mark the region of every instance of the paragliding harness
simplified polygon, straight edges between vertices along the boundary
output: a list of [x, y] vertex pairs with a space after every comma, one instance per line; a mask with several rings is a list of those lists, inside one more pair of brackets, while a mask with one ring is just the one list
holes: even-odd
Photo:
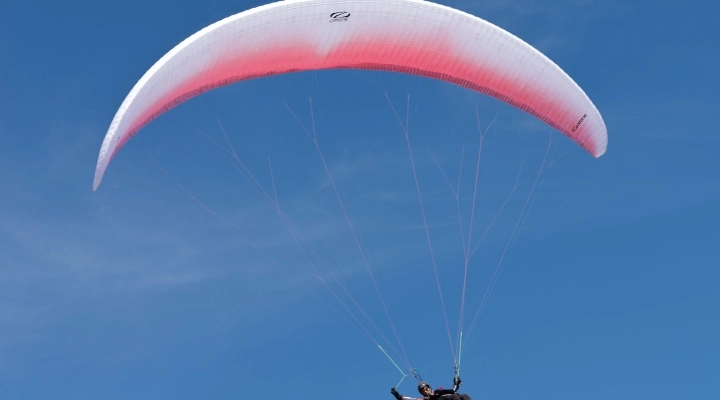
[[[427, 400], [437, 400], [441, 398], [451, 400], [472, 400], [466, 395], [459, 395], [457, 394], [461, 381], [459, 375], [457, 362], [456, 362], [452, 389], [444, 389], [441, 387], [433, 391], [429, 395], [424, 392], [428, 388], [432, 390], [431, 386], [423, 380], [419, 373], [414, 368], [412, 371], [412, 376], [418, 380], [418, 392]], [[392, 392], [397, 398], [399, 394], [396, 390]], [[456, 399], [452, 397], [458, 397]]]

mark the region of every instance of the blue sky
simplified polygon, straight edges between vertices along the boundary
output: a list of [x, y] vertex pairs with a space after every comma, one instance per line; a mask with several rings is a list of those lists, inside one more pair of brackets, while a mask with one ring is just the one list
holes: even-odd
[[[385, 398], [402, 376], [335, 299], [334, 292], [401, 366], [402, 362], [373, 326], [401, 353], [393, 326], [412, 365], [435, 386], [450, 385], [453, 359], [443, 315], [456, 339], [463, 277], [463, 239], [469, 230], [479, 138], [475, 111], [486, 134], [483, 140], [472, 244], [492, 224], [469, 264], [464, 330], [468, 328], [489, 287], [493, 288], [467, 341], [462, 360], [463, 390], [476, 399], [716, 399], [720, 390], [720, 295], [717, 251], [720, 193], [715, 116], [718, 109], [717, 5], [711, 2], [627, 2], [598, 0], [445, 2], [505, 28], [544, 52], [580, 84], [601, 111], [609, 130], [608, 153], [596, 160], [536, 120], [477, 93], [428, 79], [368, 71], [328, 71], [287, 75], [241, 83], [194, 98], [151, 123], [118, 154], [97, 193], [90, 190], [98, 148], [118, 105], [145, 70], [181, 40], [214, 21], [263, 3], [236, 1], [127, 1], [122, 3], [25, 1], [0, 3], [0, 399], [184, 399], [256, 396], [308, 398]], [[241, 160], [267, 192], [276, 191], [283, 211], [329, 269], [316, 264], [328, 286], [322, 285], [276, 212], [237, 171], [238, 164], [207, 137], [225, 144], [221, 124]], [[403, 117], [409, 108], [409, 133], [446, 311], [442, 310], [404, 135], [391, 107]], [[320, 148], [360, 242], [357, 246], [314, 146], [284, 103], [309, 127], [314, 116]], [[389, 322], [359, 250], [363, 250], [393, 322]], [[367, 321], [344, 294], [340, 281], [373, 323]], [[414, 383], [407, 377], [400, 392], [415, 395]], [[195, 196], [212, 214], [186, 195], [182, 188]]]

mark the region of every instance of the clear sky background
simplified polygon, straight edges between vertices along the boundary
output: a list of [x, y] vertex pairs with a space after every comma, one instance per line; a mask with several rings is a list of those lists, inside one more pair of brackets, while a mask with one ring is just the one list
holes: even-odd
[[[718, 265], [720, 173], [716, 158], [718, 98], [718, 6], [712, 2], [583, 0], [447, 1], [442, 3], [472, 13], [514, 33], [553, 59], [586, 91], [604, 117], [609, 132], [609, 151], [598, 160], [535, 119], [489, 98], [446, 83], [405, 75], [363, 71], [326, 71], [286, 75], [236, 84], [195, 98], [153, 121], [118, 154], [97, 193], [91, 190], [96, 156], [110, 121], [127, 92], [155, 61], [190, 34], [220, 19], [263, 3], [255, 1], [27, 1], [0, 2], [0, 399], [221, 399], [254, 397], [316, 399], [392, 399], [389, 390], [403, 377], [372, 340], [378, 341], [402, 369], [406, 360], [435, 386], [451, 386], [459, 323], [464, 264], [463, 241], [478, 247], [469, 262], [464, 317], [463, 390], [476, 399], [718, 399], [720, 392], [720, 293]], [[241, 162], [278, 204], [316, 256], [313, 270], [280, 218], [242, 174]], [[438, 274], [436, 281], [406, 141], [393, 109], [409, 126], [409, 136]], [[320, 150], [359, 240], [357, 246], [317, 151], [301, 125], [310, 128], [314, 117]], [[479, 144], [478, 119], [484, 135], [476, 193], [474, 189]], [[399, 387], [403, 394], [416, 395], [414, 379], [407, 377]], [[223, 129], [239, 158], [235, 160], [213, 142], [229, 148]]]

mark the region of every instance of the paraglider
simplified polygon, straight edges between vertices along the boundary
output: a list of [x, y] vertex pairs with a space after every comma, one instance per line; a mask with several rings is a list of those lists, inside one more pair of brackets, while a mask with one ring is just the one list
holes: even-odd
[[[515, 107], [537, 118], [569, 138], [595, 157], [603, 156], [607, 147], [607, 130], [600, 113], [582, 89], [557, 65], [537, 50], [514, 35], [480, 18], [449, 7], [422, 0], [285, 0], [254, 8], [218, 21], [187, 38], [162, 57], [140, 78], [119, 107], [102, 142], [95, 170], [93, 190], [97, 190], [111, 161], [127, 141], [155, 118], [193, 97], [213, 89], [241, 81], [294, 72], [327, 69], [358, 69], [396, 72], [437, 79], [479, 92]], [[421, 380], [418, 390], [425, 400], [471, 400], [467, 394], [458, 394], [461, 379], [456, 375], [452, 389], [435, 389]], [[398, 400], [408, 399], [392, 387], [391, 393]]]

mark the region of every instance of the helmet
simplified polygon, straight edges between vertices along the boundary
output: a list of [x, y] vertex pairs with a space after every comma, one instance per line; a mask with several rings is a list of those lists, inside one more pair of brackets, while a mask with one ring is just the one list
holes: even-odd
[[419, 393], [424, 395], [423, 391], [425, 388], [429, 388], [432, 389], [430, 385], [426, 382], [422, 381], [418, 384], [418, 391], [421, 392]]

